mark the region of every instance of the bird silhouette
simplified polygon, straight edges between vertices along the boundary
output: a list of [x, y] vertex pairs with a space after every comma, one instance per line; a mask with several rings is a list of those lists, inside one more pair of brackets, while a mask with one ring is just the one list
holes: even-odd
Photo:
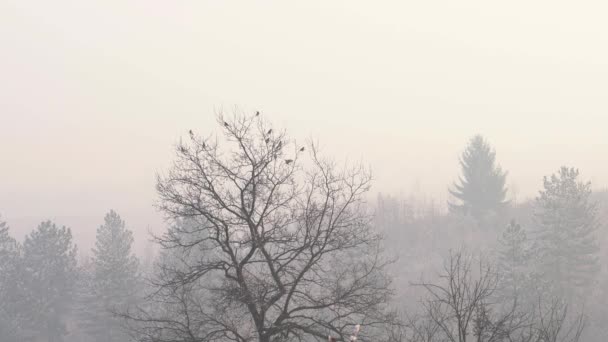
[[286, 158], [285, 163], [289, 165], [289, 164], [293, 162], [293, 160], [291, 159], [287, 159]]
[[268, 142], [269, 144], [270, 138], [266, 138], [265, 141], [268, 145]]
[[330, 335], [329, 337], [328, 335], [328, 342], [337, 342], [336, 338], [335, 338]]
[[192, 135], [194, 134], [192, 130], [189, 130], [189, 134]]
[[258, 112], [257, 110], [255, 116], [259, 116], [260, 114], [259, 110]]
[[224, 122], [224, 126], [227, 127], [229, 127], [229, 124], [226, 122]]
[[205, 149], [206, 147], [206, 145], [203, 141], [202, 148]]
[[269, 129], [267, 133], [267, 134], [271, 134], [273, 130], [271, 129]]
[[301, 147], [299, 151], [302, 152], [305, 150], [305, 147]]

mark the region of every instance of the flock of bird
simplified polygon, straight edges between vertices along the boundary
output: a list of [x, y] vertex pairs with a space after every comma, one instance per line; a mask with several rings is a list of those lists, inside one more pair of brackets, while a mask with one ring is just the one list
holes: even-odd
[[[295, 160], [291, 159], [285, 159], [285, 163], [288, 165], [292, 163]], [[230, 126], [229, 122], [224, 121], [223, 123], [226, 128], [229, 128]], [[269, 129], [266, 133], [267, 137], [268, 136], [274, 131], [271, 129]], [[265, 143], [267, 144], [271, 141], [270, 137], [265, 138]], [[305, 147], [301, 147], [298, 152], [303, 152], [305, 151]], [[189, 133], [193, 138], [194, 134], [193, 130], [189, 130]], [[255, 115], [257, 118], [260, 114], [260, 111], [256, 111]], [[204, 141], [202, 144], [203, 150], [206, 146], [205, 142]], [[279, 149], [282, 143], [282, 142], [279, 141], [278, 145]]]

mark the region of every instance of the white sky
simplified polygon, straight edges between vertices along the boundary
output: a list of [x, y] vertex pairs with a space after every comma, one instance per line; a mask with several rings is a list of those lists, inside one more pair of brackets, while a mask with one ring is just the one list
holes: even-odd
[[199, 1], [40, 1], [0, 0], [0, 212], [20, 236], [46, 217], [71, 226], [84, 249], [88, 249], [105, 212], [114, 207], [140, 235], [162, 226], [153, 208], [155, 172], [163, 170], [171, 158], [172, 145], [189, 129], [208, 134], [214, 129], [214, 111], [218, 108], [258, 109], [297, 139], [318, 138], [327, 153], [339, 158], [362, 159], [374, 169], [376, 191], [406, 193], [416, 190], [445, 200], [447, 185], [458, 176], [457, 157], [469, 137], [477, 132], [486, 136], [497, 150], [499, 163], [509, 171], [509, 183], [515, 184], [521, 197], [535, 195], [543, 177], [563, 164], [575, 166], [598, 187], [608, 186], [608, 27], [606, 2], [564, 1]]

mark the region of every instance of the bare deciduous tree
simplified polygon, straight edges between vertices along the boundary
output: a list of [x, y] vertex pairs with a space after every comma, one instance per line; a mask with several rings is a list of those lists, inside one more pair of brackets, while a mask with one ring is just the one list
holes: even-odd
[[180, 142], [176, 149], [177, 158], [169, 171], [158, 177], [159, 208], [171, 219], [187, 219], [194, 224], [176, 226], [157, 239], [169, 257], [161, 259], [153, 293], [147, 306], [132, 310], [126, 315], [141, 341], [261, 341], [326, 340], [330, 335], [340, 341], [347, 340], [357, 324], [363, 326], [357, 339], [379, 339], [384, 327], [396, 318], [387, 307], [392, 294], [385, 268], [388, 261], [381, 256], [379, 235], [370, 227], [370, 217], [363, 198], [370, 187], [371, 174], [362, 166], [340, 168], [332, 161], [322, 158], [315, 143], [303, 148], [288, 139], [285, 133], [273, 129], [258, 115], [247, 116], [236, 114], [232, 118], [217, 117], [224, 137], [202, 137], [191, 131], [187, 142]]
[[568, 305], [564, 304], [562, 300], [552, 300], [548, 305], [544, 305], [539, 299], [538, 308], [538, 317], [536, 321], [536, 340], [532, 341], [547, 342], [579, 342], [585, 327], [585, 317], [582, 313], [571, 318], [568, 315]]
[[414, 285], [423, 287], [430, 297], [423, 302], [424, 314], [411, 321], [408, 327], [411, 332], [408, 340], [414, 342], [465, 342], [469, 341], [484, 342], [578, 342], [584, 327], [584, 315], [580, 315], [570, 318], [566, 307], [559, 299], [546, 304], [540, 298], [535, 309], [531, 305], [519, 306], [518, 297], [506, 302], [495, 295], [500, 278], [491, 265], [481, 259], [475, 262], [473, 257], [462, 252], [451, 253], [446, 263], [438, 283], [422, 282]]
[[487, 304], [492, 300], [492, 296], [497, 286], [498, 278], [489, 264], [480, 262], [476, 266], [471, 257], [461, 252], [452, 254], [445, 264], [444, 271], [439, 277], [444, 282], [439, 284], [424, 282], [415, 285], [422, 286], [431, 297], [423, 303], [429, 319], [437, 326], [448, 341], [455, 342], [465, 342], [471, 338], [480, 341], [498, 341], [503, 338], [508, 325], [514, 321], [514, 310], [509, 310], [498, 317], [494, 317]]

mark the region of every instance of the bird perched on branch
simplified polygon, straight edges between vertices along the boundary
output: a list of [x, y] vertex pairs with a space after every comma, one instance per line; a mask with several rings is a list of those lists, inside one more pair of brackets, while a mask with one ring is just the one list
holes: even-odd
[[286, 158], [285, 163], [288, 165], [294, 161], [291, 159], [287, 159]]
[[189, 130], [189, 133], [192, 137], [194, 134], [192, 130]]
[[305, 147], [301, 147], [299, 151], [302, 152], [305, 150]]
[[273, 130], [271, 129], [270, 128], [267, 132], [267, 135], [271, 134]]
[[229, 124], [226, 122], [224, 122], [224, 126], [227, 127], [229, 127]]
[[330, 335], [328, 337], [328, 342], [337, 342], [337, 339], [333, 337]]
[[256, 117], [260, 115], [260, 112], [258, 111], [257, 110], [255, 115]]

